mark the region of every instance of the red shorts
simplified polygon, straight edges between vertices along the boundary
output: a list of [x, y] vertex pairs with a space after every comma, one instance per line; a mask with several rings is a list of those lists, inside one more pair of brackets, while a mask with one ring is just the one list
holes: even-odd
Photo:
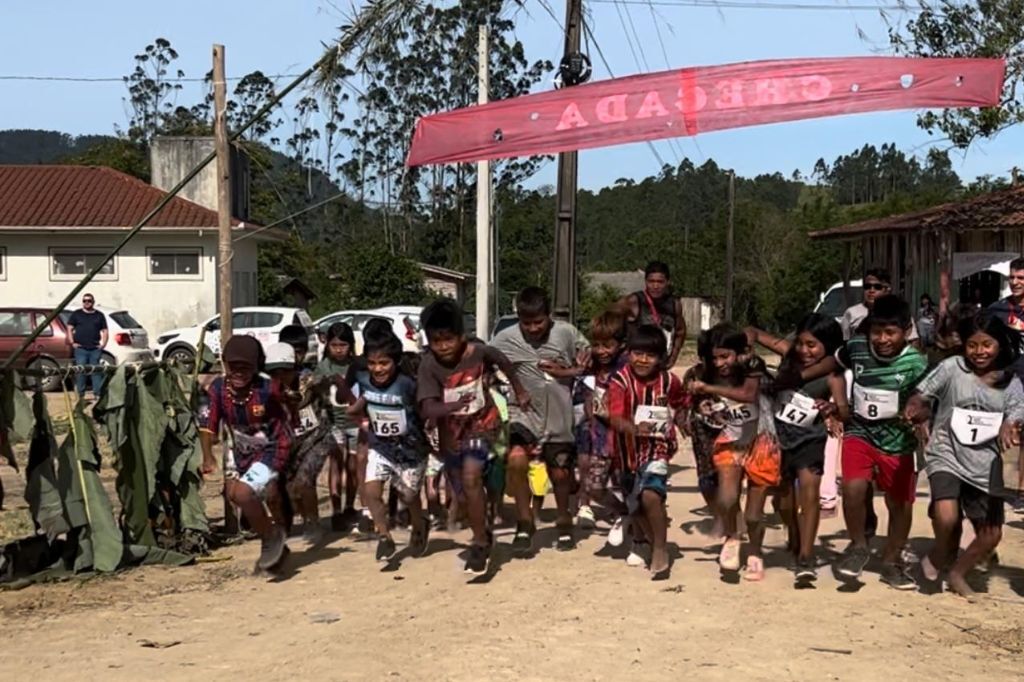
[[848, 436], [843, 439], [842, 454], [842, 475], [844, 480], [874, 480], [880, 488], [898, 502], [914, 503], [917, 478], [913, 454], [900, 456], [886, 453], [860, 438]]

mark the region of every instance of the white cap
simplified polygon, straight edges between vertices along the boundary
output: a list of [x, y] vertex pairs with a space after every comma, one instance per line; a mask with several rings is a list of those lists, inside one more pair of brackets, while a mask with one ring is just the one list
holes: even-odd
[[286, 343], [279, 342], [271, 345], [266, 349], [265, 369], [269, 371], [277, 369], [294, 369], [296, 365], [296, 353], [293, 347]]

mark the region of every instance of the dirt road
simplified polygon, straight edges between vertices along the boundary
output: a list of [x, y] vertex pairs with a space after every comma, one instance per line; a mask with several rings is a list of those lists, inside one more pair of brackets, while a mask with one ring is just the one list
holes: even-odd
[[[491, 575], [476, 580], [462, 573], [459, 556], [468, 534], [434, 534], [427, 558], [404, 560], [396, 570], [383, 570], [373, 559], [374, 543], [332, 535], [323, 547], [311, 548], [293, 538], [290, 570], [282, 580], [267, 582], [249, 574], [258, 550], [256, 542], [217, 551], [218, 561], [180, 569], [142, 568], [107, 577], [0, 593], [0, 621], [5, 625], [0, 655], [0, 678], [20, 680], [43, 674], [48, 679], [193, 679], [216, 673], [260, 679], [295, 677], [348, 680], [401, 679], [678, 679], [683, 676], [701, 680], [948, 680], [985, 675], [988, 680], [1021, 680], [1024, 638], [1024, 521], [1013, 514], [1000, 553], [1003, 565], [988, 577], [986, 603], [971, 605], [949, 594], [896, 593], [868, 573], [861, 588], [842, 586], [824, 569], [816, 589], [794, 590], [779, 527], [768, 530], [768, 577], [760, 585], [720, 577], [715, 548], [699, 531], [707, 520], [693, 511], [701, 506], [691, 468], [674, 472], [668, 503], [673, 520], [669, 538], [676, 557], [670, 580], [652, 583], [646, 573], [606, 554], [602, 531], [585, 539], [575, 553], [556, 553], [550, 530], [538, 534], [541, 551], [530, 561], [510, 558], [508, 528], [500, 531]], [[840, 518], [825, 519], [821, 533], [824, 548], [841, 550], [846, 544]], [[913, 537], [917, 550], [928, 545], [926, 499], [918, 502]], [[13, 471], [3, 468], [11, 506], [17, 506]], [[677, 462], [691, 462], [684, 450]]]

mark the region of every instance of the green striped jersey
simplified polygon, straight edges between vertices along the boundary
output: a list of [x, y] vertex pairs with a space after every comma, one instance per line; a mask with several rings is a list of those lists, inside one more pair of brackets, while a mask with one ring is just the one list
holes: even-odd
[[927, 371], [927, 358], [909, 344], [893, 358], [881, 358], [874, 353], [866, 336], [860, 335], [850, 339], [837, 354], [837, 359], [842, 366], [853, 373], [851, 408], [851, 421], [845, 433], [867, 441], [883, 452], [896, 455], [913, 454], [917, 443], [912, 428], [901, 419], [902, 410], [914, 388]]

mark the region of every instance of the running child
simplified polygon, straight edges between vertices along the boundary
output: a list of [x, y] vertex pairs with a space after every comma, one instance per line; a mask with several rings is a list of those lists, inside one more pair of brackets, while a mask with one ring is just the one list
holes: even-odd
[[485, 484], [491, 455], [502, 428], [501, 416], [489, 389], [489, 375], [498, 368], [509, 377], [520, 402], [530, 402], [523, 387], [515, 377], [511, 363], [501, 352], [478, 341], [471, 342], [466, 338], [462, 309], [451, 299], [441, 299], [424, 308], [421, 319], [430, 349], [419, 365], [417, 400], [421, 416], [438, 422], [441, 458], [457, 497], [464, 497], [473, 537], [465, 567], [466, 572], [479, 575], [486, 572], [491, 543], [487, 520], [488, 499]]
[[[713, 462], [713, 446], [724, 425], [715, 419], [713, 407], [717, 400], [709, 394], [692, 394], [689, 399], [682, 431], [691, 441], [697, 473], [698, 488], [705, 502], [715, 519], [715, 524], [710, 534], [717, 540], [721, 539], [724, 526], [717, 514], [718, 477]], [[712, 371], [707, 359], [711, 357], [708, 331], [704, 330], [698, 335], [697, 344], [698, 362], [686, 371], [682, 380], [684, 387], [692, 386], [694, 381], [708, 381]]]
[[[369, 423], [364, 414], [356, 419], [358, 425], [355, 449], [355, 467], [358, 494], [364, 505], [356, 529], [363, 534], [368, 534], [373, 530], [374, 524], [368, 505], [362, 498], [369, 451]], [[367, 345], [384, 343], [393, 336], [391, 323], [385, 319], [373, 317], [365, 322], [361, 331], [363, 345], [362, 353], [355, 358], [346, 377], [346, 384], [350, 386], [355, 398], [359, 398], [359, 386], [355, 379], [356, 372], [368, 370], [365, 351]]]
[[565, 551], [574, 549], [573, 518], [570, 512], [570, 499], [574, 484], [575, 452], [571, 395], [572, 382], [581, 372], [579, 352], [587, 343], [572, 324], [552, 319], [550, 302], [547, 293], [538, 287], [527, 287], [517, 294], [516, 306], [519, 323], [498, 334], [490, 343], [511, 361], [514, 371], [507, 378], [517, 380], [525, 389], [510, 405], [510, 425], [507, 467], [507, 484], [516, 500], [518, 519], [513, 549], [526, 554], [532, 549], [532, 541], [536, 528], [533, 518], [528, 474], [531, 456], [538, 452], [545, 464], [554, 490], [557, 508], [558, 550]]
[[283, 475], [290, 456], [292, 435], [288, 413], [271, 389], [271, 382], [259, 374], [264, 368], [264, 353], [260, 342], [250, 336], [232, 336], [222, 349], [224, 375], [215, 379], [200, 402], [198, 414], [200, 441], [203, 453], [202, 475], [210, 475], [218, 468], [213, 452], [213, 443], [223, 433], [225, 440], [223, 469], [228, 500], [239, 508], [249, 525], [261, 538], [261, 553], [256, 563], [257, 571], [276, 571], [288, 553], [283, 518], [271, 518], [263, 504], [278, 494], [277, 480]]
[[[329, 456], [328, 484], [332, 511], [331, 526], [334, 531], [346, 530], [357, 516], [355, 505], [358, 486], [355, 451], [359, 432], [358, 425], [347, 413], [347, 406], [339, 402], [337, 382], [346, 380], [354, 359], [355, 343], [353, 331], [348, 323], [338, 322], [328, 327], [323, 355], [315, 370], [315, 378], [330, 382], [329, 407], [330, 421], [335, 444]], [[344, 504], [343, 508], [342, 483], [344, 479]]]
[[[797, 581], [814, 581], [817, 577], [814, 549], [820, 517], [820, 487], [825, 465], [825, 451], [828, 435], [826, 420], [833, 416], [844, 422], [848, 416], [845, 379], [842, 374], [834, 373], [825, 377], [814, 379], [797, 388], [781, 391], [775, 395], [774, 415], [776, 430], [782, 451], [783, 498], [789, 498], [781, 507], [789, 511], [787, 520], [795, 543], [795, 573]], [[842, 329], [833, 318], [812, 312], [801, 320], [797, 327], [794, 340], [783, 339], [754, 328], [748, 328], [748, 336], [760, 345], [782, 356], [782, 372], [811, 367], [834, 354], [843, 343]]]
[[709, 330], [707, 349], [710, 355], [702, 360], [708, 369], [708, 380], [693, 380], [688, 388], [690, 394], [711, 396], [717, 401], [712, 407], [713, 417], [723, 427], [713, 445], [712, 460], [717, 474], [718, 486], [716, 513], [723, 525], [724, 538], [718, 562], [723, 570], [735, 571], [740, 569], [740, 539], [737, 521], [742, 483], [745, 474], [748, 481], [747, 505], [745, 515], [749, 540], [748, 555], [744, 578], [753, 581], [761, 580], [765, 574], [761, 550], [764, 536], [763, 509], [770, 488], [778, 485], [780, 471], [774, 439], [758, 438], [762, 419], [761, 389], [767, 374], [763, 362], [751, 355], [746, 333], [731, 324], [723, 322]]
[[897, 296], [887, 295], [876, 300], [865, 323], [867, 335], [855, 335], [836, 354], [837, 363], [853, 373], [852, 415], [845, 429], [842, 452], [843, 506], [845, 520], [851, 542], [838, 567], [838, 574], [851, 579], [859, 578], [871, 556], [865, 531], [866, 511], [865, 493], [872, 481], [884, 492], [889, 515], [887, 541], [882, 556], [881, 581], [898, 590], [914, 590], [916, 585], [903, 563], [901, 552], [909, 537], [916, 488], [915, 455], [917, 439], [912, 426], [902, 418], [902, 411], [915, 386], [927, 371], [927, 358], [909, 344], [911, 317], [909, 305]]
[[596, 519], [591, 503], [597, 503], [604, 512], [616, 512], [616, 516], [620, 515], [619, 505], [607, 492], [613, 462], [614, 436], [609, 427], [609, 414], [607, 396], [612, 377], [627, 364], [625, 319], [614, 311], [608, 311], [593, 319], [590, 326], [591, 350], [591, 361], [586, 374], [578, 379], [574, 391], [577, 415], [583, 417], [575, 427], [580, 487], [577, 497], [578, 501], [577, 521], [581, 524], [595, 525]]
[[[1019, 336], [994, 313], [983, 313], [960, 322], [959, 334], [964, 343], [962, 355], [946, 359], [919, 383], [903, 413], [910, 422], [922, 424], [932, 421], [926, 452], [926, 468], [931, 490], [930, 512], [936, 542], [920, 564], [927, 580], [936, 581], [942, 571], [948, 569], [947, 580], [951, 591], [970, 600], [976, 596], [966, 580], [967, 573], [994, 552], [1000, 541], [1005, 517], [1003, 493], [1004, 489], [1001, 446], [1013, 447], [1013, 438], [1008, 437], [1024, 420], [1024, 396], [1013, 368], [1019, 357]], [[957, 557], [964, 517], [974, 526], [975, 538], [962, 554]]]
[[[667, 495], [668, 463], [678, 449], [675, 427], [685, 420], [686, 398], [681, 381], [664, 367], [668, 356], [667, 341], [661, 329], [652, 325], [640, 325], [632, 333], [627, 344], [629, 363], [611, 378], [607, 398], [609, 421], [618, 438], [618, 450], [622, 463], [622, 486], [634, 527], [642, 531], [643, 538], [651, 543], [650, 564], [652, 579], [661, 580], [668, 578], [670, 567], [667, 546], [667, 513], [665, 504]], [[633, 554], [642, 554], [642, 550], [635, 546]]]
[[430, 524], [421, 510], [420, 490], [425, 472], [428, 447], [421, 420], [416, 408], [416, 380], [399, 369], [402, 359], [402, 346], [398, 338], [392, 334], [366, 340], [364, 350], [366, 369], [355, 372], [355, 383], [359, 388], [360, 397], [343, 396], [353, 401], [348, 414], [366, 417], [368, 425], [368, 454], [362, 496], [370, 511], [379, 539], [376, 555], [377, 561], [388, 562], [396, 555], [396, 547], [390, 531], [387, 509], [384, 502], [384, 486], [389, 482], [404, 502], [409, 512], [412, 531], [409, 546], [413, 556], [422, 556], [427, 550]]

